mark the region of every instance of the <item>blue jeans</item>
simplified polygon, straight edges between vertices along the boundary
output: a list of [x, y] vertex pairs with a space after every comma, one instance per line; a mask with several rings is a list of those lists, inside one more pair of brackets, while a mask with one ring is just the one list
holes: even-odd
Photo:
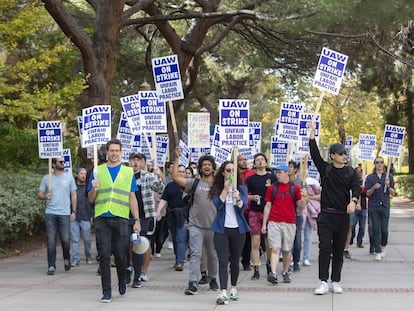
[[[360, 210], [355, 210], [352, 227], [352, 241], [355, 236], [356, 236], [357, 240], [357, 245], [361, 245], [365, 234], [365, 228], [367, 220], [367, 211], [366, 209], [362, 209]], [[358, 234], [356, 234], [356, 225], [358, 225]]]
[[95, 220], [95, 229], [97, 242], [99, 246], [98, 252], [101, 275], [101, 280], [103, 295], [107, 294], [111, 295], [111, 276], [110, 257], [112, 253], [115, 258], [118, 280], [118, 284], [122, 283], [126, 281], [126, 276], [127, 260], [126, 251], [130, 243], [129, 236], [129, 232], [128, 219], [117, 217], [97, 217]]
[[59, 238], [61, 242], [63, 253], [63, 260], [70, 260], [70, 215], [61, 215], [45, 214], [45, 219], [47, 242], [47, 253], [48, 267], [56, 267], [56, 237], [59, 233]]
[[382, 253], [381, 246], [386, 246], [388, 241], [388, 228], [390, 212], [390, 208], [383, 206], [371, 206], [370, 211], [372, 223], [372, 227], [373, 241], [374, 250], [377, 254]]
[[188, 231], [184, 223], [181, 227], [178, 227], [177, 224], [176, 217], [174, 215], [168, 215], [167, 222], [170, 231], [172, 236], [173, 242], [174, 251], [176, 260], [176, 264], [184, 265], [185, 256], [187, 248], [187, 241]]
[[303, 217], [301, 214], [300, 216], [296, 216], [296, 232], [292, 251], [293, 257], [293, 261], [294, 265], [299, 263], [300, 261], [301, 249], [302, 239], [301, 234], [302, 236]]
[[81, 221], [76, 220], [70, 223], [71, 234], [72, 246], [72, 254], [73, 262], [80, 263], [80, 257], [79, 252], [80, 244], [79, 244], [81, 235], [84, 245], [84, 249], [86, 258], [91, 258], [91, 225], [90, 221], [80, 220]]
[[310, 221], [306, 221], [304, 229], [304, 235], [303, 254], [303, 260], [310, 260], [310, 254], [312, 242], [312, 227], [309, 222]]

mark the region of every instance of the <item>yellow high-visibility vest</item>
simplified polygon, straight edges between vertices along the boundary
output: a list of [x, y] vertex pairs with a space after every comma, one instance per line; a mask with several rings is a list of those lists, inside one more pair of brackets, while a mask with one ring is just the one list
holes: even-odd
[[99, 186], [96, 197], [95, 204], [95, 217], [97, 217], [108, 212], [116, 216], [128, 219], [130, 214], [129, 198], [131, 187], [131, 182], [133, 174], [133, 168], [122, 165], [114, 182], [105, 163], [101, 165], [98, 166]]

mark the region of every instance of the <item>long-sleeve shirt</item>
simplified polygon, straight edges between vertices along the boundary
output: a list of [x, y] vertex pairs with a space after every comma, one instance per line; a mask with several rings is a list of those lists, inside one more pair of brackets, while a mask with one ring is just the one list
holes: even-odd
[[[381, 185], [380, 189], [375, 189], [369, 199], [369, 206], [380, 206], [382, 205], [386, 207], [390, 207], [390, 194], [388, 189], [385, 185], [386, 174], [387, 173], [383, 172], [380, 177], [375, 173], [368, 175], [366, 179], [365, 184], [367, 190], [373, 187], [376, 183], [380, 183]], [[390, 181], [389, 186], [394, 189], [394, 180], [392, 175], [390, 173], [389, 178]], [[385, 188], [385, 193], [384, 191]]]
[[[312, 159], [316, 166], [320, 175], [322, 183], [321, 184], [322, 188], [321, 197], [321, 211], [333, 213], [344, 214], [347, 212], [347, 206], [350, 202], [350, 190], [352, 193], [352, 197], [358, 198], [360, 194], [360, 187], [358, 177], [356, 172], [353, 168], [346, 166], [341, 168], [337, 168], [327, 162], [322, 159], [317, 145], [315, 139], [310, 139], [309, 142], [310, 151]], [[333, 166], [332, 167], [327, 178], [326, 177], [326, 169], [329, 164]]]

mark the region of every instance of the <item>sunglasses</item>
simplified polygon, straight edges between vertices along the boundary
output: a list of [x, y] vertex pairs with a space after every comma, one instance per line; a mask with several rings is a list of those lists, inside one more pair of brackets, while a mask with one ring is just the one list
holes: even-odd
[[383, 161], [375, 161], [375, 164], [383, 164], [385, 162]]
[[65, 164], [65, 161], [56, 161], [61, 164]]
[[233, 169], [228, 168], [224, 170], [227, 171], [225, 172], [229, 173], [233, 172]]

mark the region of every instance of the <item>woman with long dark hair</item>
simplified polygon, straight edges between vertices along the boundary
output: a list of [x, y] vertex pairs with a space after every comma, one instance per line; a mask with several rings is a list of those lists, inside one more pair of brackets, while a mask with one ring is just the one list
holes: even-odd
[[[233, 166], [233, 162], [225, 161], [220, 167], [216, 175], [210, 191], [210, 196], [214, 205], [217, 209], [217, 213], [211, 227], [214, 232], [214, 242], [219, 262], [219, 273], [220, 287], [221, 291], [216, 300], [216, 304], [227, 304], [229, 299], [227, 292], [228, 282], [228, 263], [230, 260], [230, 280], [231, 284], [230, 295], [230, 300], [238, 300], [239, 298], [236, 287], [239, 274], [239, 262], [245, 241], [245, 233], [250, 230], [243, 214], [244, 210], [247, 206], [247, 189], [244, 185], [240, 185], [239, 175]], [[234, 189], [233, 177], [238, 179], [237, 189]]]

